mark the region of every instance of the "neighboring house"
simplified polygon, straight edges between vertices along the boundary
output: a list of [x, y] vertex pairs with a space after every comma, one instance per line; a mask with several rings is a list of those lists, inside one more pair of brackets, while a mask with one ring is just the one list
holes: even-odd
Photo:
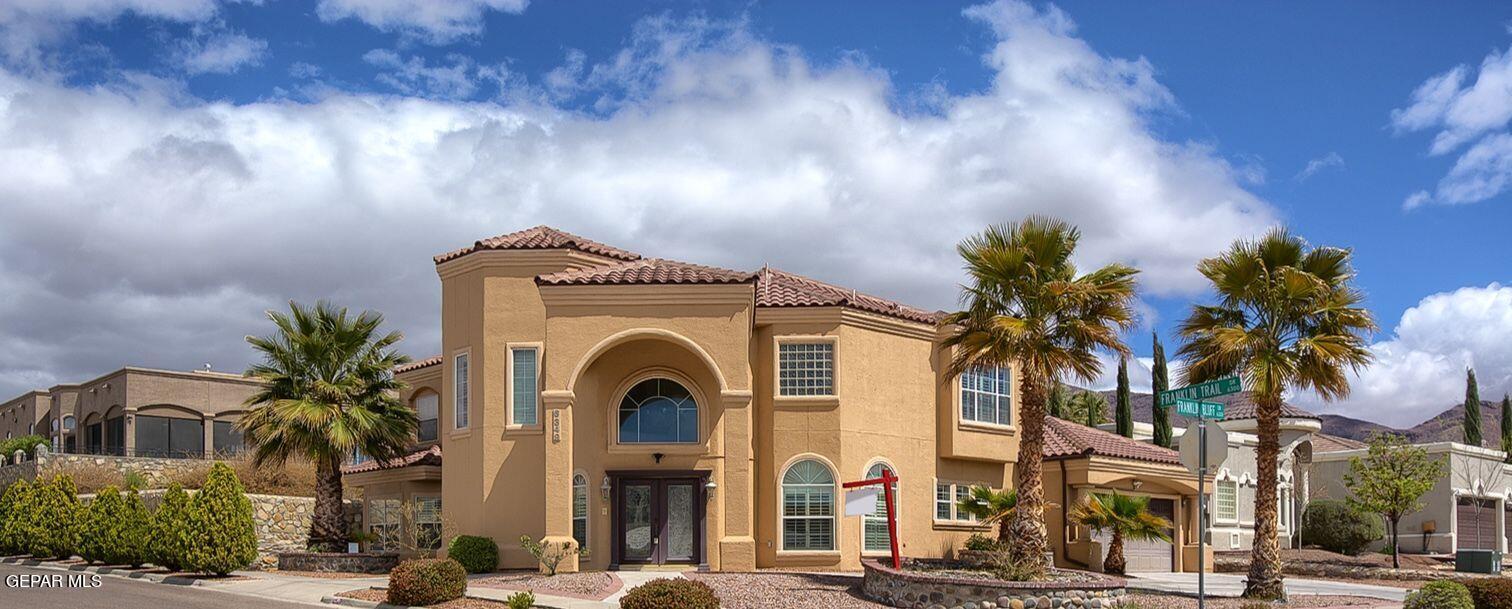
[[443, 542], [442, 509], [442, 458], [438, 416], [443, 393], [441, 357], [435, 357], [395, 368], [396, 377], [407, 385], [399, 397], [416, 411], [419, 422], [415, 446], [409, 454], [393, 462], [379, 462], [359, 455], [352, 463], [343, 468], [345, 484], [362, 489], [366, 513], [363, 520], [371, 539], [367, 544], [369, 550], [398, 552], [409, 554], [419, 551], [440, 549]]
[[[1209, 542], [1216, 551], [1249, 550], [1254, 540], [1254, 520], [1259, 471], [1256, 457], [1258, 446], [1256, 406], [1248, 393], [1211, 398], [1225, 404], [1225, 418], [1217, 424], [1226, 431], [1229, 439], [1229, 457], [1212, 471], [1213, 485], [1208, 489], [1210, 511]], [[1281, 420], [1281, 455], [1277, 465], [1278, 535], [1284, 547], [1297, 547], [1296, 536], [1307, 496], [1306, 465], [1316, 451], [1313, 444], [1321, 430], [1321, 418], [1289, 404], [1283, 404]], [[1153, 395], [1134, 392], [1130, 400], [1136, 421], [1148, 421], [1153, 407]], [[1174, 438], [1178, 441], [1194, 422], [1171, 412]], [[1147, 422], [1135, 422], [1134, 437], [1145, 442], [1153, 439], [1153, 427]], [[1111, 407], [1115, 398], [1113, 392], [1102, 392]], [[1111, 422], [1099, 426], [1106, 431], [1114, 428]]]
[[45, 391], [32, 391], [0, 407], [0, 416], [8, 420], [14, 415], [19, 430], [21, 418], [32, 417], [29, 424], [36, 434], [50, 439], [56, 452], [131, 456], [196, 457], [242, 452], [241, 434], [233, 426], [245, 410], [244, 402], [256, 389], [259, 382], [239, 375], [206, 371], [181, 372], [133, 367], [125, 367], [84, 383], [57, 385]]
[[[1507, 551], [1509, 530], [1508, 498], [1512, 496], [1512, 466], [1505, 464], [1506, 452], [1451, 442], [1417, 444], [1446, 465], [1443, 476], [1423, 498], [1424, 508], [1403, 518], [1399, 525], [1402, 552], [1411, 553], [1451, 553], [1460, 549], [1489, 549]], [[1346, 499], [1350, 493], [1344, 482], [1351, 458], [1364, 456], [1368, 449], [1360, 447], [1314, 453], [1311, 474], [1314, 499]]]
[[[1107, 534], [1068, 524], [1064, 515], [1074, 506], [1087, 500], [1090, 495], [1113, 493], [1150, 497], [1149, 511], [1172, 522], [1171, 542], [1125, 540], [1125, 554], [1129, 572], [1174, 571], [1195, 572], [1197, 567], [1197, 479], [1180, 462], [1176, 451], [1052, 417], [1047, 419], [1043, 469], [1046, 499], [1054, 506], [1045, 513], [1057, 567], [1101, 571], [1110, 539]], [[1206, 564], [1212, 565], [1212, 548], [1208, 548]]]
[[[502, 568], [531, 568], [537, 563], [513, 542], [522, 534], [553, 543], [579, 543], [591, 549], [591, 557], [562, 565], [569, 571], [643, 565], [691, 565], [732, 572], [767, 567], [857, 569], [863, 556], [887, 555], [886, 521], [881, 517], [844, 517], [841, 484], [891, 470], [900, 476], [898, 514], [902, 551], [909, 556], [949, 556], [973, 533], [991, 531], [955, 508], [971, 486], [1008, 487], [1018, 447], [1016, 373], [1011, 369], [977, 369], [961, 379], [946, 376], [936, 314], [774, 269], [744, 272], [650, 258], [543, 226], [485, 240], [435, 258], [442, 291], [442, 361], [425, 367], [438, 395], [442, 520], [457, 533], [489, 536], [500, 543]], [[351, 481], [372, 497], [386, 472], [416, 470], [417, 484], [434, 484], [419, 461], [356, 472]], [[399, 490], [394, 479], [382, 491], [402, 501], [430, 491]]]
[[[29, 392], [0, 404], [0, 439], [7, 439], [33, 434], [47, 437], [49, 398], [47, 392], [38, 390]], [[12, 455], [2, 455], [8, 459]]]

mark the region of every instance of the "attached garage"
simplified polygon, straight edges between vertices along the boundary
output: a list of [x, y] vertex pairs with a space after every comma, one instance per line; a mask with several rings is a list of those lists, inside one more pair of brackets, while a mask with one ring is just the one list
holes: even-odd
[[1497, 518], [1506, 516], [1497, 513], [1494, 502], [1487, 500], [1479, 501], [1462, 497], [1458, 502], [1456, 513], [1456, 549], [1498, 550], [1498, 540], [1496, 528]]
[[[1170, 542], [1134, 540], [1125, 539], [1125, 553], [1126, 569], [1128, 573], [1147, 572], [1170, 572], [1174, 570], [1174, 544]], [[1149, 506], [1150, 513], [1175, 523], [1175, 502], [1171, 499], [1151, 499]], [[1111, 534], [1094, 534], [1093, 539], [1101, 544], [1105, 551], [1111, 541]]]

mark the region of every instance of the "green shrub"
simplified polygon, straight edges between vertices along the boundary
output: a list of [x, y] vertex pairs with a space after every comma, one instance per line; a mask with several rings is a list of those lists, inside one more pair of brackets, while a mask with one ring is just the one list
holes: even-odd
[[68, 558], [76, 553], [81, 526], [79, 524], [83, 511], [79, 508], [72, 479], [65, 475], [58, 475], [51, 482], [38, 485], [30, 495], [31, 499], [25, 507], [23, 530], [26, 551], [36, 558]]
[[114, 558], [117, 563], [137, 567], [151, 560], [148, 545], [151, 535], [152, 525], [151, 514], [146, 508], [137, 489], [131, 489], [124, 496], [124, 503], [119, 526], [121, 533], [122, 544]]
[[974, 551], [991, 552], [999, 549], [1000, 545], [997, 539], [980, 533], [974, 533], [965, 542], [964, 546], [965, 550]]
[[189, 514], [188, 538], [181, 566], [188, 571], [224, 575], [234, 570], [245, 568], [257, 558], [257, 546], [252, 506], [233, 470], [224, 463], [216, 463], [212, 468], [205, 484], [195, 496]]
[[469, 535], [459, 535], [452, 538], [448, 546], [448, 557], [458, 562], [470, 573], [481, 573], [492, 572], [497, 568], [498, 560], [498, 547], [492, 538]]
[[80, 542], [77, 549], [79, 556], [88, 563], [100, 562], [113, 563], [112, 556], [119, 537], [118, 525], [124, 506], [118, 490], [113, 486], [108, 486], [96, 493], [95, 498], [82, 510]]
[[719, 601], [712, 589], [700, 582], [684, 579], [656, 579], [633, 589], [620, 600], [620, 609], [719, 609]]
[[188, 514], [191, 507], [191, 499], [181, 486], [174, 482], [166, 491], [159, 506], [152, 515], [147, 546], [148, 560], [156, 565], [177, 571], [182, 568], [189, 523]]
[[1467, 579], [1463, 582], [1469, 591], [1476, 609], [1512, 609], [1512, 579], [1496, 577]]
[[0, 455], [4, 455], [4, 462], [10, 463], [16, 451], [21, 450], [26, 452], [28, 458], [35, 458], [35, 448], [40, 445], [51, 445], [47, 439], [39, 435], [32, 434], [13, 438], [0, 442]]
[[531, 609], [535, 603], [535, 596], [529, 591], [515, 593], [509, 597], [506, 602], [509, 609]]
[[1427, 583], [1419, 590], [1408, 595], [1404, 605], [1404, 609], [1477, 609], [1466, 586], [1456, 582], [1444, 580], [1440, 580]]
[[10, 484], [0, 496], [0, 555], [15, 555], [26, 552], [23, 529], [26, 511], [31, 501], [32, 485], [24, 479]]
[[1349, 555], [1356, 555], [1363, 551], [1372, 543], [1385, 537], [1385, 528], [1379, 515], [1358, 512], [1343, 501], [1331, 500], [1317, 500], [1309, 503], [1304, 513], [1301, 534], [1305, 543], [1314, 544], [1326, 550]]
[[467, 581], [467, 572], [457, 561], [450, 559], [415, 559], [402, 562], [389, 574], [388, 603], [403, 606], [413, 606], [430, 605], [460, 598], [464, 595]]

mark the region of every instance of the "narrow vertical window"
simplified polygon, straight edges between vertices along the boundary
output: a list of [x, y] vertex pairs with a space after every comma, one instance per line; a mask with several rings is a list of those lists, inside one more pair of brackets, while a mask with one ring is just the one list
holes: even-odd
[[415, 544], [418, 548], [435, 550], [441, 547], [442, 535], [441, 498], [432, 496], [428, 497], [419, 496], [414, 498]]
[[834, 501], [835, 493], [834, 476], [824, 464], [814, 460], [804, 460], [791, 465], [783, 477], [781, 489], [783, 498], [782, 521], [782, 551], [829, 551], [835, 549], [834, 537], [835, 523]]
[[454, 374], [455, 389], [454, 394], [454, 426], [458, 429], [463, 429], [469, 427], [470, 415], [469, 402], [470, 398], [469, 387], [469, 354], [460, 354], [455, 357]]
[[[876, 501], [875, 514], [862, 516], [863, 524], [863, 552], [889, 552], [891, 546], [888, 531], [888, 517], [886, 499], [883, 495], [879, 494]], [[870, 467], [866, 474], [865, 479], [874, 479], [882, 477], [884, 471], [896, 474], [890, 467], [882, 463], [877, 463]], [[897, 495], [898, 486], [895, 481], [891, 486], [895, 507], [901, 500]]]
[[439, 401], [439, 395], [433, 392], [427, 392], [414, 399], [414, 406], [417, 414], [418, 422], [417, 438], [421, 442], [428, 442], [437, 440], [438, 436], [437, 421]]
[[538, 365], [537, 350], [533, 348], [512, 348], [511, 353], [512, 383], [512, 416], [514, 425], [536, 425], [538, 421], [537, 399], [538, 379]]
[[588, 548], [588, 484], [586, 476], [580, 473], [574, 476], [572, 484], [572, 513], [573, 519], [572, 534], [579, 548]]

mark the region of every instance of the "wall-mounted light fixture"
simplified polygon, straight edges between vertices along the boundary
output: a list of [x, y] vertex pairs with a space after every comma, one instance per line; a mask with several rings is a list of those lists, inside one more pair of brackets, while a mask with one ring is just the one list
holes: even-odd
[[604, 476], [601, 486], [601, 499], [606, 502], [610, 501], [612, 487], [610, 478], [608, 476]]
[[714, 499], [718, 487], [715, 481], [711, 477], [704, 486], [704, 489], [706, 493], [706, 498], [710, 500]]

